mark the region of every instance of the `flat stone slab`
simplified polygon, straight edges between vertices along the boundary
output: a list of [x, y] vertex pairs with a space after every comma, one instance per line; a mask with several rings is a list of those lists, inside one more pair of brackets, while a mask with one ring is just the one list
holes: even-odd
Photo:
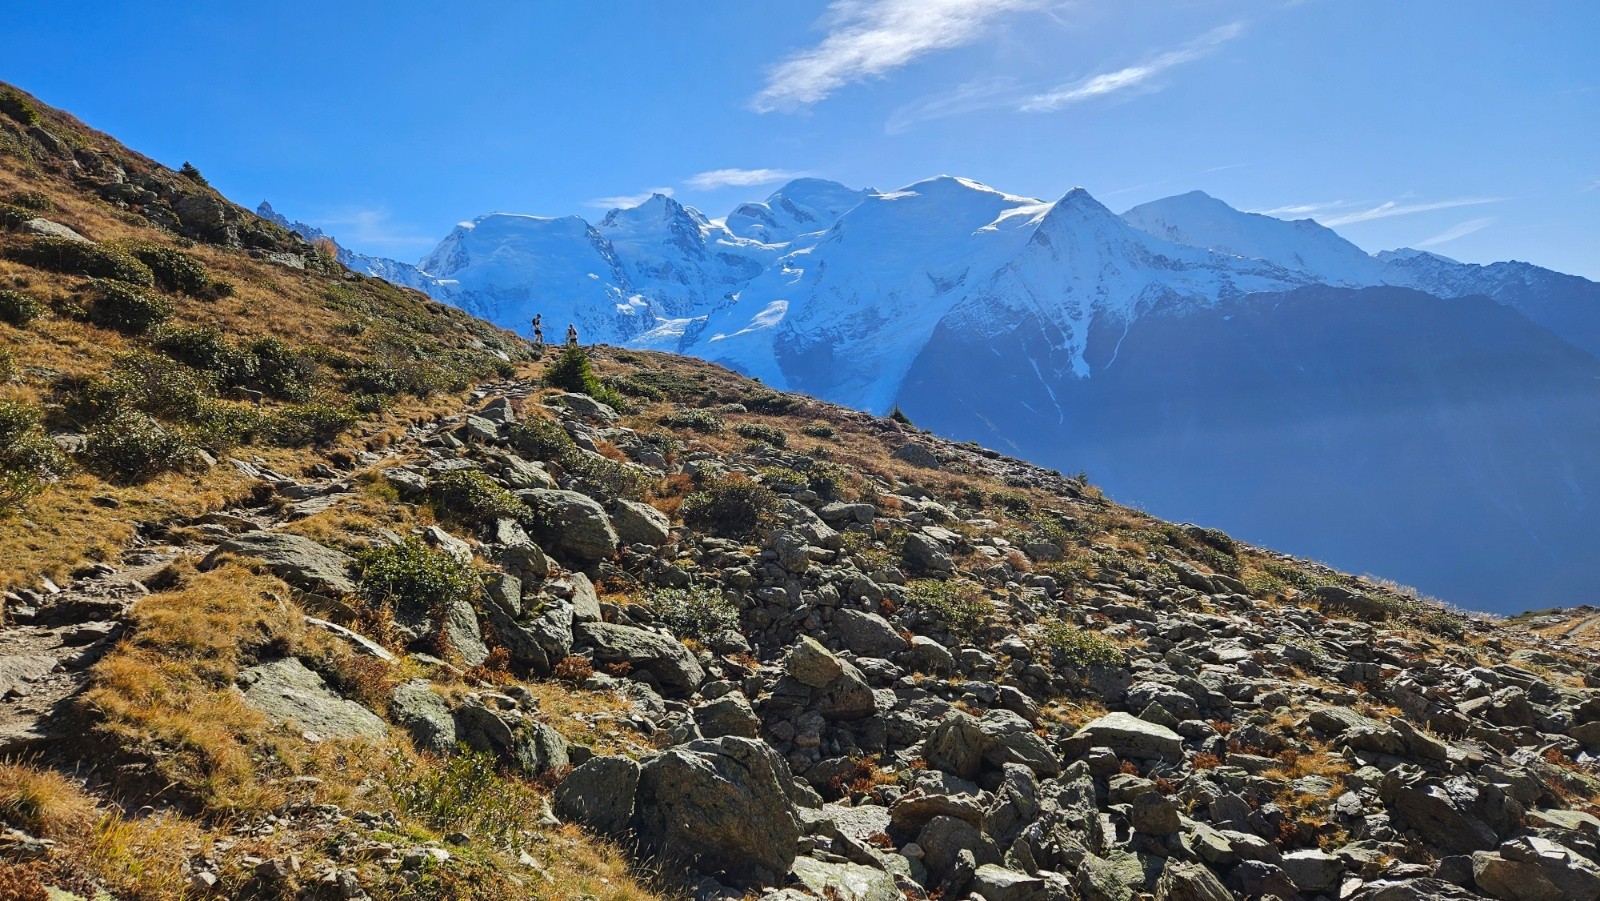
[[321, 738], [362, 736], [377, 738], [387, 734], [385, 722], [361, 705], [342, 697], [328, 687], [321, 676], [307, 668], [298, 658], [288, 657], [248, 668], [239, 674], [238, 683], [246, 703], [260, 711], [275, 722], [292, 724]]

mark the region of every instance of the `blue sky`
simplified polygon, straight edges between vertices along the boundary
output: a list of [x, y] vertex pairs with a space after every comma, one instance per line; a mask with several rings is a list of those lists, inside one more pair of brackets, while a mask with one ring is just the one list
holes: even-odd
[[799, 172], [887, 190], [940, 172], [966, 176], [1014, 193], [1054, 198], [1081, 184], [1114, 209], [1198, 187], [1244, 209], [1319, 218], [1370, 251], [1410, 244], [1469, 261], [1520, 259], [1600, 279], [1600, 5], [1589, 0], [1300, 0], [854, 0], [795, 2], [327, 2], [311, 6], [225, 2], [53, 2], [0, 4], [0, 32], [8, 35], [0, 75], [171, 166], [190, 159], [227, 195], [250, 206], [263, 199], [365, 251], [415, 261], [458, 221], [492, 210], [598, 217], [608, 202], [662, 189], [716, 217]]

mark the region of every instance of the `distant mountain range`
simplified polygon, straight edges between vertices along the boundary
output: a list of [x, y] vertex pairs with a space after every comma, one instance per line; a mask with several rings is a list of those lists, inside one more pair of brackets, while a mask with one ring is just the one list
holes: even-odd
[[716, 221], [661, 194], [598, 221], [494, 213], [457, 226], [417, 267], [348, 253], [352, 268], [405, 284], [520, 332], [537, 311], [559, 331], [575, 322], [584, 341], [673, 350], [725, 364], [771, 385], [882, 413], [899, 404], [919, 425], [949, 436], [1003, 446], [1039, 463], [1088, 473], [1111, 495], [1159, 514], [1225, 528], [1248, 539], [1398, 580], [1466, 606], [1504, 610], [1595, 601], [1600, 589], [1600, 284], [1523, 263], [1467, 264], [1412, 249], [1368, 254], [1322, 225], [1242, 212], [1199, 191], [1155, 201], [1116, 215], [1080, 188], [1053, 202], [1010, 195], [966, 179], [941, 176], [885, 193], [803, 178]]

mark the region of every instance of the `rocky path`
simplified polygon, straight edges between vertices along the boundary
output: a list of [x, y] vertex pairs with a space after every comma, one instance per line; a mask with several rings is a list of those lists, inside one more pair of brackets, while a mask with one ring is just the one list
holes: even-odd
[[[322, 463], [312, 467], [307, 477], [293, 478], [257, 463], [235, 458], [225, 462], [272, 487], [274, 497], [266, 503], [230, 507], [197, 517], [149, 525], [115, 564], [95, 563], [63, 586], [45, 579], [35, 588], [4, 593], [0, 633], [0, 758], [12, 758], [36, 751], [62, 736], [61, 714], [87, 683], [90, 669], [124, 632], [128, 610], [160, 580], [162, 571], [178, 559], [200, 560], [224, 541], [241, 534], [273, 530], [289, 522], [327, 510], [353, 489], [349, 476]], [[383, 455], [367, 453], [358, 463], [364, 467], [411, 451], [436, 434], [441, 423], [414, 426]], [[494, 394], [525, 397], [531, 388], [523, 382], [484, 385], [472, 393], [474, 402]], [[187, 534], [203, 536], [200, 542], [168, 543], [173, 527], [185, 527]]]

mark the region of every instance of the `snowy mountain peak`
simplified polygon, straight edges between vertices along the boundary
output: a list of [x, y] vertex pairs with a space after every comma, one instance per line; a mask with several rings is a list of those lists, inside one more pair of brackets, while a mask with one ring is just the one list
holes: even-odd
[[1208, 249], [1236, 256], [1267, 261], [1287, 269], [1310, 272], [1331, 283], [1350, 286], [1380, 283], [1382, 264], [1336, 233], [1310, 219], [1288, 221], [1261, 214], [1241, 211], [1199, 190], [1139, 205], [1125, 212], [1122, 218], [1136, 228], [1167, 241]]
[[801, 235], [822, 232], [875, 191], [852, 189], [837, 182], [813, 178], [793, 179], [767, 197], [764, 202], [743, 204], [728, 215], [724, 226], [736, 237], [772, 244], [788, 243]]

